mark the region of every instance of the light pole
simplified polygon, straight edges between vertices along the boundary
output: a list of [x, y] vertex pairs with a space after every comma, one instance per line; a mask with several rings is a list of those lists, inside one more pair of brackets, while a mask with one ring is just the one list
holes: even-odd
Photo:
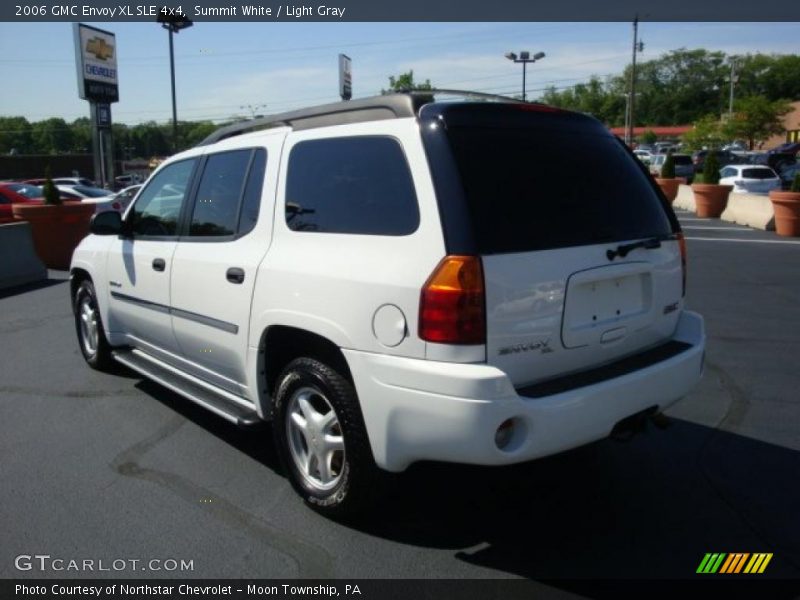
[[169, 33], [169, 43], [172, 101], [173, 125], [173, 151], [177, 151], [178, 142], [177, 137], [177, 114], [175, 84], [174, 51], [173, 42], [173, 33], [177, 33], [192, 26], [192, 21], [182, 14], [170, 14], [166, 15], [160, 10], [156, 21], [161, 23], [163, 28], [167, 29]]
[[245, 109], [249, 110], [251, 114], [251, 118], [255, 119], [257, 115], [256, 116], [256, 111], [261, 108], [266, 108], [268, 104], [257, 104], [255, 105], [250, 104], [242, 105], [238, 108]]
[[526, 67], [528, 63], [532, 63], [545, 57], [545, 52], [537, 52], [532, 57], [528, 51], [520, 51], [519, 56], [515, 53], [511, 52], [506, 53], [505, 57], [515, 63], [523, 63], [522, 96], [522, 100], [526, 102]]
[[633, 41], [632, 62], [630, 80], [630, 84], [627, 121], [628, 124], [626, 137], [631, 144], [633, 142], [634, 136], [635, 119], [634, 119], [636, 76], [636, 58], [637, 52], [642, 52], [644, 48], [644, 43], [638, 40], [638, 14], [633, 21]]
[[729, 108], [729, 115], [733, 115], [734, 97], [734, 90], [735, 86], [738, 81], [738, 77], [736, 74], [736, 62], [738, 57], [734, 56], [730, 56], [730, 61], [731, 70], [730, 77], [730, 85]]

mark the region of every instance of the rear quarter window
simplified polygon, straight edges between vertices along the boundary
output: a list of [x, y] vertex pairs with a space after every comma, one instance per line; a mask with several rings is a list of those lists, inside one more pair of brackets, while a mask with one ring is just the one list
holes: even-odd
[[395, 138], [379, 136], [357, 136], [303, 141], [295, 145], [290, 152], [287, 177], [285, 214], [288, 227], [293, 231], [398, 236], [412, 234], [419, 225], [418, 203], [410, 170], [400, 143]]

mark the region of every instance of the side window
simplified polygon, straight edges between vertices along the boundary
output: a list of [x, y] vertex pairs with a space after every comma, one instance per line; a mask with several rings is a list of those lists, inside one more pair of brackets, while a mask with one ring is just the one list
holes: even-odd
[[142, 191], [134, 205], [130, 218], [132, 232], [136, 235], [153, 236], [175, 236], [182, 206], [185, 199], [192, 172], [198, 159], [188, 159], [164, 167], [149, 183]]
[[245, 180], [253, 151], [249, 149], [218, 153], [209, 156], [205, 165], [196, 196], [189, 232], [189, 236], [229, 236], [236, 233], [240, 202], [245, 186]]
[[264, 148], [258, 148], [252, 162], [245, 189], [239, 222], [239, 234], [243, 235], [248, 233], [254, 229], [258, 219], [267, 158], [267, 154]]
[[729, 167], [722, 169], [721, 176], [724, 177], [729, 177], [736, 176], [737, 173], [735, 169]]
[[413, 182], [408, 164], [399, 142], [393, 138], [377, 136], [354, 137], [302, 141], [292, 148], [289, 158], [286, 188], [286, 222], [291, 230], [300, 231], [401, 236], [413, 233], [419, 225], [419, 210]]

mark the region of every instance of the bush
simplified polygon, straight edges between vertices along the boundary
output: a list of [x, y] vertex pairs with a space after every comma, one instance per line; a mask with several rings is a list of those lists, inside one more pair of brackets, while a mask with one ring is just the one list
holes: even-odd
[[720, 176], [719, 173], [720, 168], [717, 156], [715, 150], [709, 150], [705, 162], [703, 170], [703, 182], [707, 184], [718, 184]]
[[675, 165], [673, 156], [671, 151], [668, 152], [661, 170], [661, 178], [668, 179], [675, 178]]
[[800, 193], [800, 172], [798, 172], [795, 176], [790, 188], [790, 191]]
[[48, 166], [45, 170], [45, 181], [43, 188], [44, 203], [47, 205], [61, 205], [62, 201], [58, 190], [52, 180], [50, 167]]

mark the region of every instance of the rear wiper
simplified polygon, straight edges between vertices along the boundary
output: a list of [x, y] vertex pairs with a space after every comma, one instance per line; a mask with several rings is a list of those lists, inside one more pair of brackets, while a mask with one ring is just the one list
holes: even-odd
[[616, 249], [611, 249], [607, 250], [606, 255], [609, 261], [613, 261], [618, 256], [622, 258], [626, 257], [628, 253], [637, 248], [652, 249], [656, 249], [661, 247], [661, 239], [656, 237], [631, 243], [619, 245]]

